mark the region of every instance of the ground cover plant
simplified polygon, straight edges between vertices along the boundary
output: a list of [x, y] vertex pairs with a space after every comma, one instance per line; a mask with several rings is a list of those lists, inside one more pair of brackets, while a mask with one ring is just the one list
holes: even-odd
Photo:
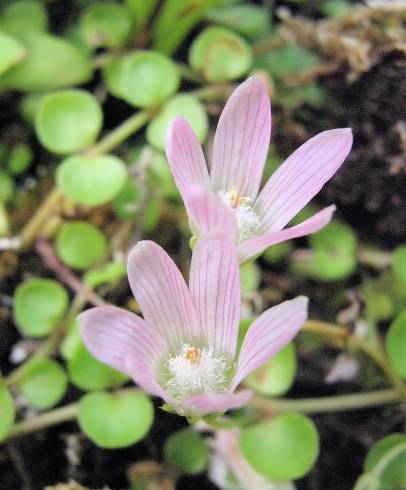
[[227, 0], [70, 1], [10, 0], [0, 6], [0, 489], [162, 488], [394, 490], [406, 489], [405, 379], [406, 375], [406, 240], [405, 173], [406, 5], [404, 1], [355, 3], [339, 0], [256, 2]]

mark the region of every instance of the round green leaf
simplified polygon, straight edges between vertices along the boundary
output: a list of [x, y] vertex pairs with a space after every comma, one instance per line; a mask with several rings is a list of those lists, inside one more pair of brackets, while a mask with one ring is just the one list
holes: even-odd
[[[379, 476], [379, 486], [376, 490], [392, 490], [406, 488], [406, 449], [391, 460]], [[400, 434], [392, 434], [383, 438], [374, 445], [369, 451], [364, 464], [364, 469], [366, 473], [373, 471], [375, 468], [385, 456], [386, 454], [397, 446], [406, 443], [406, 435], [398, 433]]]
[[125, 165], [120, 159], [112, 155], [104, 155], [95, 157], [74, 156], [66, 158], [59, 166], [57, 172], [57, 183], [59, 188], [63, 191], [65, 195], [77, 202], [91, 206], [95, 206], [106, 203], [115, 197], [121, 189], [126, 180], [127, 172]]
[[89, 45], [96, 47], [103, 46], [113, 48], [117, 48], [123, 46], [129, 37], [131, 29], [131, 19], [127, 10], [122, 5], [112, 2], [106, 2], [102, 3], [96, 3], [88, 7], [80, 19], [80, 26], [83, 37]]
[[284, 241], [286, 242], [281, 242], [270, 247], [269, 247], [264, 251], [263, 256], [267, 262], [271, 264], [275, 264], [280, 262], [284, 257], [286, 257], [293, 247], [291, 241]]
[[126, 264], [123, 262], [110, 262], [101, 268], [88, 271], [84, 276], [84, 283], [90, 287], [95, 288], [101, 285], [106, 284], [110, 284], [116, 282], [126, 276]]
[[26, 52], [24, 47], [15, 39], [5, 34], [0, 32], [0, 43], [1, 47], [0, 54], [0, 75], [1, 75], [24, 58]]
[[285, 348], [280, 351], [265, 364], [250, 374], [244, 381], [246, 385], [261, 394], [269, 396], [279, 396], [287, 392], [292, 385], [295, 377], [297, 364], [296, 359], [296, 350], [294, 345], [291, 341]]
[[15, 416], [15, 407], [13, 399], [9, 392], [0, 379], [0, 442], [4, 441], [12, 427], [14, 422]]
[[389, 358], [391, 364], [394, 369], [401, 377], [406, 378], [406, 357], [405, 353], [406, 339], [406, 310], [401, 312], [392, 323], [386, 337], [386, 348]]
[[310, 419], [298, 413], [287, 413], [275, 417], [270, 420], [242, 429], [239, 438], [240, 448], [244, 457], [257, 472], [272, 480], [290, 480], [300, 478], [310, 471], [317, 458], [319, 450], [318, 434], [314, 424]]
[[252, 63], [252, 52], [250, 47], [243, 38], [229, 30], [219, 27], [208, 27], [198, 35], [192, 44], [189, 54], [189, 61], [192, 67], [201, 72], [208, 81], [215, 82], [220, 82], [238, 79], [248, 71]]
[[96, 98], [83, 90], [72, 89], [49, 94], [43, 100], [36, 114], [35, 121], [35, 128], [38, 136], [43, 146], [53, 152], [61, 154], [67, 154], [84, 148], [93, 144], [96, 140], [101, 128], [103, 116], [100, 106]]
[[89, 80], [92, 75], [92, 68], [90, 60], [83, 52], [67, 41], [62, 38], [43, 33], [32, 33], [22, 35], [19, 40], [26, 50], [26, 56], [22, 61], [2, 75], [0, 79], [0, 87], [20, 90], [26, 92], [45, 91], [80, 84]]
[[78, 419], [81, 428], [88, 437], [97, 445], [105, 448], [117, 448], [130, 446], [143, 438], [148, 432], [152, 424], [154, 415], [152, 403], [148, 397], [141, 391], [132, 392], [112, 394], [101, 392], [90, 393], [81, 398], [79, 405], [79, 414]]
[[158, 106], [177, 91], [180, 84], [180, 74], [178, 69], [171, 59], [159, 53], [151, 51], [137, 51], [120, 58], [112, 58], [103, 71], [106, 84], [113, 95], [123, 99], [133, 106], [146, 108]]
[[256, 38], [268, 30], [268, 20], [266, 14], [265, 16], [263, 7], [249, 4], [248, 5], [242, 4], [240, 5], [231, 5], [229, 6], [216, 8], [209, 11], [208, 19], [215, 23], [222, 24], [231, 29], [235, 30], [248, 37], [252, 38]]
[[56, 250], [59, 257], [62, 261], [71, 267], [85, 270], [92, 266], [92, 265], [106, 256], [108, 249], [107, 241], [104, 235], [98, 228], [91, 224], [83, 221], [76, 221], [66, 223], [61, 227], [57, 235], [56, 246]]
[[166, 440], [164, 448], [164, 458], [166, 463], [176, 472], [190, 474], [197, 474], [203, 472], [207, 467], [210, 454], [208, 448], [201, 435], [190, 427], [179, 431], [173, 434]]
[[1, 203], [5, 203], [12, 199], [15, 189], [14, 183], [11, 177], [7, 173], [2, 170], [0, 170], [0, 201]]
[[57, 282], [52, 279], [29, 279], [18, 286], [14, 295], [14, 313], [16, 324], [25, 335], [33, 337], [40, 337], [48, 334], [54, 329], [63, 317], [68, 305], [68, 296], [66, 290]]
[[66, 391], [68, 380], [66, 373], [58, 363], [52, 360], [44, 358], [35, 362], [25, 374], [19, 385], [19, 389], [33, 407], [41, 410], [45, 410], [54, 407], [62, 398]]
[[132, 179], [128, 179], [120, 191], [115, 197], [112, 203], [112, 206], [116, 214], [122, 219], [133, 219], [136, 215], [139, 207], [138, 202], [140, 198], [140, 190], [137, 184]]
[[165, 147], [166, 135], [169, 127], [174, 118], [179, 117], [183, 117], [188, 121], [199, 140], [203, 142], [206, 137], [208, 129], [208, 120], [207, 115], [203, 106], [196, 98], [188, 94], [178, 94], [166, 103], [162, 109], [154, 119], [148, 124], [146, 136], [149, 143], [162, 151]]
[[406, 245], [401, 245], [394, 250], [393, 255], [393, 262], [392, 264], [393, 272], [397, 280], [402, 284], [406, 285]]
[[68, 360], [68, 369], [69, 375], [74, 385], [84, 390], [96, 390], [108, 388], [120, 385], [127, 380], [126, 376], [94, 358], [87, 350], [80, 338], [80, 336], [73, 340], [77, 344], [70, 348], [70, 352]]
[[24, 34], [27, 32], [39, 32], [47, 30], [48, 23], [47, 14], [44, 6], [41, 2], [34, 0], [14, 0], [4, 9], [1, 21], [2, 30], [15, 35]]
[[22, 143], [15, 146], [11, 151], [8, 160], [8, 171], [14, 175], [19, 175], [25, 172], [26, 168], [31, 164], [33, 157], [33, 153], [31, 149], [27, 144]]

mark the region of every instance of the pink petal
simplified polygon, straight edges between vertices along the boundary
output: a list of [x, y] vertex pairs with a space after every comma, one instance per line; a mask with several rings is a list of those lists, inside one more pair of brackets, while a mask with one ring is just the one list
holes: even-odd
[[234, 389], [248, 374], [262, 365], [271, 357], [281, 350], [296, 334], [307, 318], [307, 311], [308, 299], [302, 295], [292, 300], [284, 302], [266, 311], [257, 318], [250, 327], [243, 342], [233, 384], [231, 389]]
[[166, 339], [171, 348], [178, 350], [184, 342], [196, 342], [200, 336], [196, 311], [192, 299], [182, 275], [168, 254], [159, 246], [151, 241], [140, 241], [131, 251], [128, 258], [128, 278], [133, 292], [145, 319], [149, 325], [156, 328], [162, 337]]
[[78, 319], [83, 340], [87, 348], [94, 357], [129, 376], [146, 391], [155, 395], [162, 396], [162, 390], [155, 379], [155, 369], [165, 352], [166, 347], [164, 339], [141, 318], [136, 315], [122, 309], [111, 306], [102, 306], [87, 310], [79, 315]]
[[202, 328], [206, 334], [209, 347], [214, 349], [215, 355], [224, 355], [230, 358], [234, 358], [240, 317], [240, 305], [241, 299], [240, 286], [239, 267], [233, 243], [223, 234], [217, 233], [204, 236], [197, 243], [193, 253], [190, 274], [190, 290], [199, 315]]
[[229, 99], [223, 111], [219, 120], [213, 143], [213, 157], [211, 169], [211, 187], [217, 191], [229, 191], [233, 186], [237, 186], [240, 195], [247, 196], [255, 200], [259, 187], [268, 151], [271, 131], [271, 112], [269, 96], [265, 84], [257, 78], [249, 78], [235, 90]]
[[190, 186], [194, 185], [209, 186], [209, 176], [205, 159], [200, 143], [189, 124], [185, 119], [178, 117], [172, 123], [168, 131], [166, 146], [166, 155], [176, 184], [184, 200], [186, 200]]
[[255, 208], [261, 219], [265, 230], [269, 232], [281, 230], [320, 190], [325, 183], [334, 175], [344, 161], [350, 151], [353, 139], [350, 128], [325, 131], [310, 139], [291, 155], [277, 170], [268, 181], [258, 198]]
[[189, 397], [183, 400], [182, 406], [191, 411], [200, 415], [204, 415], [212, 413], [222, 413], [232, 409], [238, 408], [246, 404], [252, 396], [252, 390], [243, 390], [236, 393], [232, 393], [228, 392], [224, 393], [206, 393]]
[[206, 234], [210, 232], [221, 231], [228, 235], [233, 242], [236, 230], [236, 222], [234, 213], [229, 207], [225, 205], [219, 197], [210, 190], [200, 187], [195, 187], [191, 189], [190, 196], [186, 204], [191, 221], [192, 227], [197, 230], [198, 235]]
[[304, 236], [318, 231], [329, 223], [336, 208], [335, 205], [330, 205], [312, 216], [312, 217], [297, 225], [277, 232], [266, 233], [255, 238], [247, 240], [238, 245], [237, 252], [241, 263], [259, 255], [268, 247], [287, 240]]

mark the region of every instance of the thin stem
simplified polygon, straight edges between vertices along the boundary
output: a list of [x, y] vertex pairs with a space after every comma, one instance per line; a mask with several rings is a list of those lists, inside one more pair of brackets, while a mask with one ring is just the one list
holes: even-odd
[[289, 411], [296, 411], [304, 413], [314, 413], [337, 412], [359, 409], [393, 403], [399, 401], [399, 395], [395, 389], [388, 389], [386, 390], [380, 390], [363, 393], [314, 398], [292, 400], [284, 399], [268, 399], [258, 396], [254, 396], [248, 405], [266, 414], [271, 414]]
[[72, 420], [76, 418], [78, 414], [78, 403], [73, 403], [57, 409], [55, 409], [15, 424], [8, 435], [8, 439], [15, 438], [42, 429], [56, 425], [60, 423]]
[[347, 328], [342, 326], [334, 325], [324, 322], [316, 320], [309, 320], [302, 326], [301, 331], [305, 331], [329, 337], [335, 341], [345, 341], [350, 335], [350, 334]]

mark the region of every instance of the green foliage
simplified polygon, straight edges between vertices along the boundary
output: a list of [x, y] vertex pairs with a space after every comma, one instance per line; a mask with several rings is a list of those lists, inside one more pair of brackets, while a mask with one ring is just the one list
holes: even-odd
[[131, 21], [128, 10], [120, 4], [113, 2], [99, 2], [90, 5], [83, 13], [80, 20], [81, 33], [88, 44], [94, 47], [102, 47], [118, 48], [123, 46], [128, 40], [131, 30]]
[[396, 490], [406, 487], [406, 435], [402, 434], [391, 434], [378, 441], [369, 451], [364, 464], [364, 472], [369, 473], [374, 472], [377, 468], [390, 453], [398, 447], [403, 446], [404, 450], [397, 453], [393, 458], [389, 458], [382, 468], [379, 472], [376, 490]]
[[164, 452], [164, 459], [171, 469], [177, 472], [194, 475], [202, 472], [206, 469], [209, 461], [209, 450], [200, 433], [190, 428], [186, 428], [178, 431], [173, 434], [165, 441]]
[[153, 44], [156, 49], [168, 55], [172, 54], [195, 25], [202, 19], [209, 8], [218, 3], [218, 0], [166, 0], [160, 9], [158, 16], [153, 28]]
[[274, 245], [266, 249], [263, 255], [266, 261], [270, 263], [270, 264], [274, 264], [278, 263], [288, 255], [292, 251], [293, 246], [291, 241], [286, 241]]
[[284, 394], [289, 390], [293, 383], [295, 378], [297, 366], [295, 345], [290, 343], [262, 366], [250, 374], [244, 381], [246, 385], [262, 395], [271, 396], [279, 396]]
[[244, 39], [231, 31], [221, 27], [208, 27], [197, 36], [193, 42], [189, 54], [189, 61], [192, 67], [203, 74], [206, 80], [213, 82], [221, 82], [238, 79], [248, 72], [252, 63], [252, 54], [251, 49]]
[[33, 153], [31, 149], [27, 144], [21, 143], [13, 147], [8, 157], [8, 170], [11, 174], [15, 175], [19, 175], [25, 172], [28, 167], [31, 163], [33, 158]]
[[203, 106], [194, 96], [187, 94], [178, 94], [167, 102], [156, 116], [150, 123], [147, 128], [147, 139], [149, 143], [159, 149], [163, 150], [165, 146], [166, 136], [169, 126], [175, 117], [183, 117], [188, 121], [199, 140], [202, 142], [206, 137], [208, 129], [208, 121], [206, 112]]
[[76, 156], [72, 156], [65, 159], [58, 168], [57, 173], [57, 183], [59, 188], [63, 191], [65, 195], [77, 202], [91, 206], [96, 206], [110, 201], [116, 196], [123, 186], [126, 180], [127, 172], [125, 165], [118, 157], [111, 155], [103, 155], [94, 157]]
[[265, 69], [277, 80], [289, 75], [294, 75], [303, 71], [315, 68], [319, 63], [319, 58], [315, 53], [304, 47], [299, 45], [290, 45], [281, 48], [270, 50], [261, 58], [257, 62], [258, 67]]
[[15, 190], [14, 182], [7, 172], [0, 170], [0, 203], [5, 203], [11, 200], [14, 194]]
[[0, 56], [0, 76], [10, 68], [18, 63], [24, 58], [25, 54], [25, 50], [23, 46], [15, 39], [5, 34], [0, 32], [0, 43], [1, 47]]
[[19, 389], [33, 408], [44, 410], [51, 408], [57, 404], [62, 398], [67, 390], [68, 378], [63, 368], [55, 361], [45, 358], [43, 359], [38, 359], [35, 363], [30, 366], [29, 370], [25, 372], [23, 377], [19, 385]]
[[36, 132], [43, 146], [52, 152], [60, 154], [67, 154], [84, 148], [93, 144], [96, 140], [102, 126], [103, 116], [100, 106], [96, 98], [83, 90], [72, 89], [52, 93], [46, 96], [42, 101], [36, 113], [35, 122], [35, 126]]
[[4, 441], [12, 427], [14, 423], [16, 409], [14, 403], [13, 399], [11, 395], [5, 386], [2, 380], [0, 378], [0, 442]]
[[325, 15], [329, 17], [336, 18], [340, 18], [344, 16], [349, 10], [351, 6], [350, 2], [343, 0], [323, 0], [321, 7], [321, 12]]
[[117, 281], [126, 276], [126, 265], [122, 262], [110, 262], [101, 268], [88, 271], [84, 276], [84, 282], [87, 286], [91, 288], [95, 288], [101, 285], [111, 283]]
[[178, 90], [180, 83], [180, 74], [178, 68], [171, 59], [157, 52], [151, 51], [136, 51], [121, 57], [112, 57], [106, 66], [103, 71], [104, 79], [107, 87], [113, 95], [124, 100], [132, 106], [144, 108], [157, 107]]
[[85, 270], [106, 256], [108, 249], [107, 241], [104, 235], [98, 228], [91, 224], [84, 221], [76, 221], [66, 223], [61, 227], [58, 233], [56, 243], [56, 250], [58, 255], [62, 261], [71, 267]]
[[243, 293], [247, 294], [255, 292], [258, 288], [261, 280], [260, 274], [260, 270], [257, 263], [254, 261], [250, 261], [240, 266], [241, 288]]
[[152, 13], [157, 3], [157, 0], [125, 0], [126, 7], [132, 16], [132, 20], [134, 28], [137, 31], [144, 27], [146, 22]]
[[406, 285], [406, 245], [401, 245], [394, 250], [393, 255], [393, 265], [392, 263], [393, 272], [397, 280], [402, 284]]
[[85, 53], [63, 38], [39, 32], [27, 32], [20, 36], [19, 40], [26, 50], [26, 57], [0, 77], [0, 87], [20, 90], [24, 92], [46, 91], [80, 84], [89, 80], [92, 75], [92, 67], [90, 61]]
[[90, 393], [82, 397], [79, 403], [79, 414], [78, 418], [80, 426], [84, 433], [96, 444], [101, 447], [108, 448], [118, 448], [131, 446], [143, 438], [148, 433], [153, 421], [153, 407], [151, 401], [143, 392], [132, 392], [111, 394], [104, 392], [96, 392]]
[[128, 179], [120, 191], [115, 197], [112, 203], [112, 206], [117, 215], [122, 219], [132, 219], [136, 216], [138, 209], [138, 203], [140, 196], [140, 190], [136, 182], [132, 179]]
[[395, 319], [390, 326], [386, 338], [386, 348], [390, 362], [393, 368], [401, 377], [406, 378], [406, 357], [405, 353], [406, 349], [406, 311], [402, 311]]
[[66, 290], [55, 280], [39, 278], [26, 280], [17, 287], [14, 294], [14, 315], [16, 323], [20, 330], [26, 335], [30, 337], [40, 337], [49, 334], [56, 327], [63, 317], [68, 305], [68, 296]]
[[45, 32], [48, 27], [48, 22], [47, 13], [44, 6], [40, 1], [32, 0], [18, 0], [10, 3], [4, 8], [0, 23], [0, 27], [6, 32], [16, 36], [30, 32]]
[[230, 29], [235, 30], [248, 37], [254, 39], [264, 34], [268, 28], [268, 18], [266, 14], [265, 8], [250, 4], [240, 4], [214, 8], [209, 11], [207, 15], [207, 19], [215, 23], [221, 24]]
[[300, 478], [310, 471], [317, 458], [319, 450], [318, 434], [314, 424], [310, 419], [298, 413], [287, 413], [274, 417], [270, 420], [242, 429], [239, 438], [240, 448], [244, 457], [257, 472], [272, 480], [288, 480]]

